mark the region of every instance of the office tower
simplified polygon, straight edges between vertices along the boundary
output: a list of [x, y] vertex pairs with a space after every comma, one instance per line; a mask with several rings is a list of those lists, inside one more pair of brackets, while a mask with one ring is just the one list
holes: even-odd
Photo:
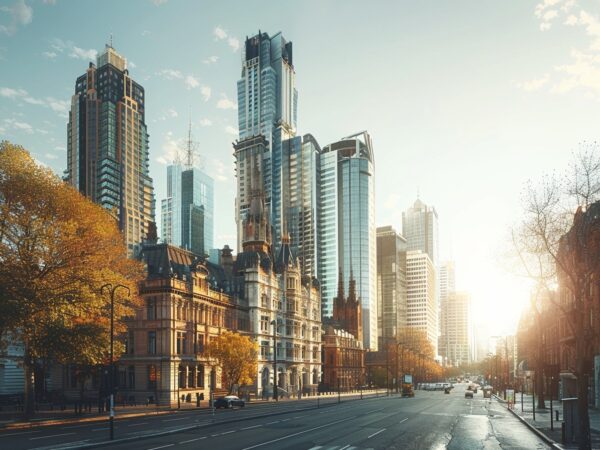
[[437, 355], [438, 337], [438, 315], [436, 291], [436, 276], [433, 264], [428, 254], [419, 250], [407, 251], [406, 262], [407, 292], [407, 327], [425, 332], [428, 339], [434, 349], [434, 355]]
[[[260, 136], [264, 139], [264, 151], [261, 155], [260, 162], [266, 206], [269, 210], [274, 232], [273, 241], [276, 246], [281, 240], [286, 212], [283, 203], [284, 184], [288, 181], [287, 174], [283, 172], [284, 157], [283, 142], [295, 136], [296, 130], [297, 102], [297, 91], [295, 87], [295, 74], [292, 55], [292, 43], [286, 41], [280, 32], [271, 37], [266, 33], [260, 33], [245, 40], [241, 78], [237, 83], [239, 138], [235, 154], [238, 185], [236, 205], [236, 220], [238, 228], [238, 248], [241, 248], [242, 223], [250, 205], [249, 199], [247, 163], [247, 145], [240, 146], [243, 151], [238, 152], [238, 145], [248, 140], [252, 141]], [[297, 236], [292, 236], [292, 241], [297, 240]]]
[[323, 148], [319, 160], [319, 177], [320, 197], [318, 231], [319, 239], [318, 268], [324, 317], [331, 317], [333, 313], [333, 301], [337, 294], [339, 272], [345, 281], [355, 279], [357, 292], [362, 308], [364, 348], [377, 350], [376, 248], [376, 236], [374, 206], [374, 163], [371, 136], [365, 131], [342, 139]]
[[448, 351], [449, 345], [449, 336], [446, 331], [448, 328], [446, 324], [446, 318], [449, 316], [445, 313], [445, 309], [448, 307], [447, 302], [449, 295], [455, 292], [455, 266], [453, 261], [446, 261], [441, 263], [438, 269], [438, 288], [440, 307], [440, 324], [439, 353], [446, 363], [453, 364], [451, 360], [448, 359], [449, 355]]
[[174, 164], [167, 167], [167, 198], [162, 200], [161, 208], [162, 214], [162, 238], [164, 242], [184, 248], [198, 255], [207, 255], [213, 247], [214, 235], [213, 225], [214, 219], [214, 182], [212, 178], [199, 168], [193, 167], [184, 167], [180, 164]]
[[130, 77], [125, 58], [116, 52], [112, 46], [108, 45], [98, 57], [96, 65], [90, 62], [87, 72], [77, 78], [74, 94], [71, 99], [71, 106], [68, 125], [68, 162], [64, 179], [87, 197], [104, 207], [115, 217], [124, 236], [130, 255], [137, 253], [139, 245], [154, 226], [155, 220], [153, 182], [149, 175], [149, 153], [147, 128], [145, 122], [145, 93], [143, 88]]
[[319, 191], [317, 180], [319, 169], [319, 158], [321, 150], [318, 143], [312, 135], [308, 134], [301, 138], [297, 136], [283, 142], [283, 154], [282, 173], [285, 174], [282, 193], [284, 213], [284, 229], [291, 237], [291, 249], [298, 257], [303, 276], [317, 277], [317, 222]]
[[438, 236], [438, 217], [435, 208], [427, 206], [418, 198], [410, 209], [404, 212], [402, 216], [402, 234], [407, 239], [407, 250], [419, 250], [428, 254], [434, 266], [438, 264], [439, 241]]
[[469, 294], [465, 292], [452, 292], [452, 290], [442, 302], [441, 319], [440, 356], [442, 356], [447, 364], [455, 366], [470, 364], [474, 358], [474, 336], [471, 312], [471, 298]]
[[406, 267], [406, 239], [397, 233], [393, 226], [377, 227], [376, 233], [377, 241], [377, 295], [378, 329], [381, 344], [391, 338], [397, 338], [401, 330], [405, 329], [406, 325], [407, 292]]

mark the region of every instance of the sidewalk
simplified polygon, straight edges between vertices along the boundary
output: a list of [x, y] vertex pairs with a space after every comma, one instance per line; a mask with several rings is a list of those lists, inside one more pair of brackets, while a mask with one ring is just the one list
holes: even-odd
[[[531, 395], [523, 394], [523, 403], [521, 403], [521, 393], [516, 393], [514, 407], [512, 411], [529, 425], [533, 427], [555, 443], [558, 444], [557, 448], [572, 449], [578, 448], [576, 445], [562, 445], [562, 423], [563, 417], [562, 404], [560, 400], [553, 400], [552, 407], [553, 420], [551, 420], [551, 401], [545, 400], [546, 409], [539, 409], [536, 398], [535, 411], [535, 421], [533, 411], [533, 400]], [[589, 412], [593, 448], [600, 448], [600, 411], [590, 409]], [[500, 397], [495, 397], [502, 403], [506, 405], [505, 401]], [[559, 421], [556, 420], [556, 411], [558, 411]]]
[[[73, 403], [68, 408], [62, 411], [56, 407], [52, 410], [43, 410], [37, 411], [32, 419], [28, 421], [21, 417], [22, 413], [16, 409], [0, 411], [0, 430], [27, 428], [52, 425], [93, 422], [106, 420], [108, 412], [99, 412], [97, 407], [92, 407], [91, 411], [80, 414], [75, 413]], [[198, 408], [195, 402], [189, 403], [181, 402], [181, 408], [164, 406], [159, 407], [155, 405], [129, 406], [115, 406], [115, 415], [117, 419], [140, 417], [150, 415], [158, 415], [172, 413], [178, 411], [208, 410], [210, 406], [208, 400], [203, 400]], [[337, 398], [338, 393], [332, 393], [316, 396], [304, 396], [299, 400], [295, 398], [280, 399], [279, 403], [287, 403], [312, 400]], [[247, 405], [276, 404], [274, 400], [253, 399]], [[374, 389], [361, 393], [366, 396], [386, 396], [386, 390], [379, 390], [378, 395]], [[360, 396], [360, 392], [351, 392], [341, 393], [339, 397]]]

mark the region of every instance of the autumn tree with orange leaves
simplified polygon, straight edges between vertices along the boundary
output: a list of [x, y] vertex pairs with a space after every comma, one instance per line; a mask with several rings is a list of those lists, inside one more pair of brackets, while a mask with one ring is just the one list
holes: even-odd
[[258, 344], [247, 336], [232, 332], [226, 331], [216, 337], [211, 339], [207, 347], [207, 355], [215, 360], [222, 369], [228, 389], [229, 395], [236, 388], [252, 384], [256, 378], [257, 370]]
[[[110, 299], [101, 293], [101, 286], [107, 283], [124, 285], [130, 288], [132, 296], [126, 300], [122, 295], [123, 289], [115, 297], [115, 334], [125, 331], [124, 318], [131, 315], [140, 301], [137, 295], [137, 285], [143, 275], [143, 267], [139, 262], [129, 259], [124, 241], [115, 221], [103, 208], [91, 202], [65, 183], [50, 170], [37, 164], [25, 149], [5, 141], [0, 143], [0, 341], [18, 343], [23, 347], [23, 364], [25, 379], [25, 416], [32, 416], [34, 409], [34, 367], [42, 361], [85, 366], [108, 363], [109, 347]], [[117, 358], [123, 348], [118, 340], [114, 351]]]

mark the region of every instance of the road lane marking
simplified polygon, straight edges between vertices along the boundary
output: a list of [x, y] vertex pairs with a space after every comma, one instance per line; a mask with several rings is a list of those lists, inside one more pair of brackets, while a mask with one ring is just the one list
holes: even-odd
[[13, 433], [5, 434], [0, 434], [0, 438], [8, 436], [12, 436], [19, 435], [35, 433], [40, 433], [41, 431], [42, 430], [38, 430], [36, 431], [30, 431]]
[[408, 418], [405, 418], [398, 423], [401, 424], [408, 420]]
[[381, 409], [377, 409], [366, 412], [365, 414], [369, 414], [375, 412], [383, 410], [385, 408], [379, 408]]
[[340, 423], [354, 419], [356, 416], [351, 417], [347, 418], [328, 423], [320, 426], [311, 428], [306, 430], [291, 434], [275, 439], [258, 444], [248, 447], [247, 447], [242, 450], [248, 450], [270, 444], [296, 436], [310, 432], [319, 429]]
[[185, 420], [189, 418], [186, 417], [181, 417], [183, 418], [166, 419], [161, 420], [164, 422], [174, 421]]
[[351, 446], [349, 444], [345, 446], [340, 449], [341, 450], [345, 450], [349, 448]]
[[102, 431], [109, 430], [109, 427], [107, 427], [103, 428], [91, 429], [91, 433], [92, 432]]
[[367, 439], [369, 439], [385, 431], [387, 429], [383, 428], [385, 429], [382, 429], [370, 435], [369, 435]]
[[278, 423], [279, 423], [279, 419], [278, 421], [275, 421], [267, 423], [265, 424], [268, 425]]
[[300, 415], [302, 416], [295, 416], [294, 419], [298, 419], [306, 416], [304, 415]]
[[285, 422], [291, 420], [290, 418], [282, 420], [279, 422]]
[[169, 447], [176, 445], [172, 443], [173, 444], [162, 445], [164, 446], [154, 447], [147, 450], [156, 450]]
[[261, 427], [263, 426], [261, 425], [254, 425], [256, 426], [251, 426], [240, 429], [243, 430], [247, 430], [256, 428]]
[[201, 437], [197, 438], [196, 438], [184, 441], [179, 442], [180, 446], [181, 445], [192, 442], [200, 440], [206, 439], [206, 436]]
[[148, 424], [148, 422], [144, 422], [142, 423], [138, 423], [127, 425], [128, 427], [132, 427], [144, 425]]
[[220, 434], [221, 436], [236, 432], [236, 430], [229, 430], [231, 431], [224, 432]]
[[64, 433], [52, 435], [42, 436], [31, 438], [28, 440], [36, 440], [49, 438], [63, 436], [77, 434], [74, 432], [70, 433]]

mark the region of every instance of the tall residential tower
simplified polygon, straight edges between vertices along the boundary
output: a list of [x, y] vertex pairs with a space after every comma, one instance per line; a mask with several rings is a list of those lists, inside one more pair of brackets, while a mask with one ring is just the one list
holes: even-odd
[[145, 93], [143, 88], [130, 77], [125, 58], [116, 52], [112, 46], [108, 45], [98, 57], [96, 65], [90, 62], [87, 72], [77, 78], [68, 121], [68, 160], [64, 179], [87, 197], [104, 207], [115, 217], [124, 236], [130, 254], [137, 253], [140, 244], [155, 227], [154, 195], [152, 179], [149, 174], [149, 156], [148, 135], [145, 120]]
[[418, 198], [410, 209], [402, 213], [402, 234], [407, 239], [407, 250], [419, 250], [428, 254], [435, 267], [438, 263], [439, 244], [438, 231], [438, 216], [435, 208], [426, 205]]

